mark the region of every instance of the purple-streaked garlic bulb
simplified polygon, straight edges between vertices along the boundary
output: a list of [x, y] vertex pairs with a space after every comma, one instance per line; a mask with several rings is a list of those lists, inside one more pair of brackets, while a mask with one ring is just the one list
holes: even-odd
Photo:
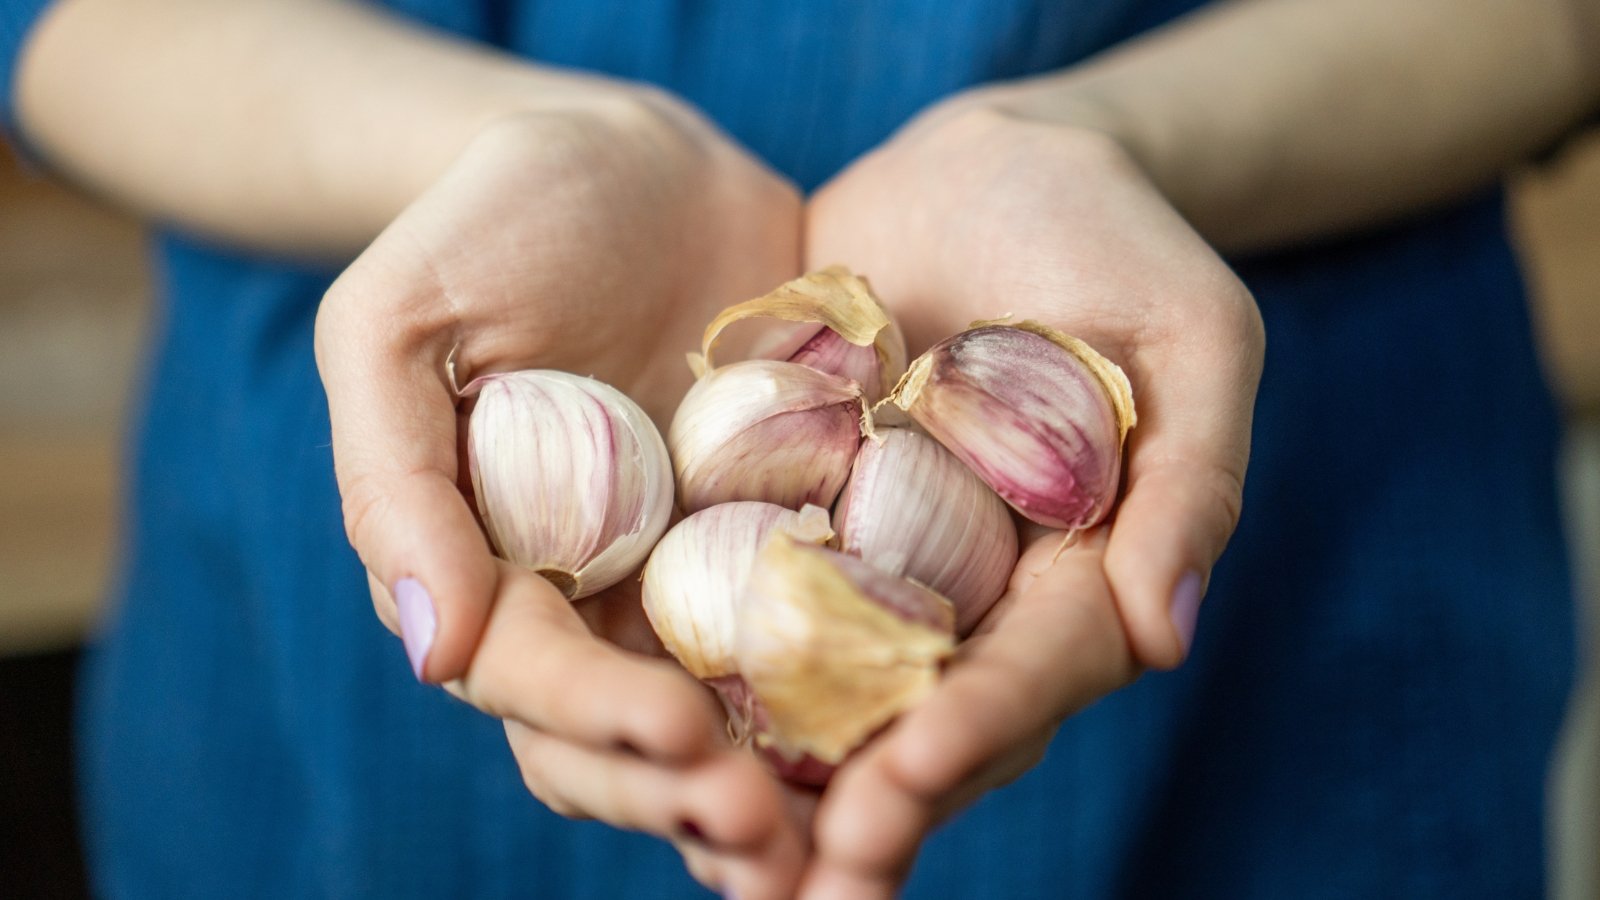
[[617, 583], [638, 568], [667, 527], [672, 507], [672, 474], [666, 446], [645, 412], [621, 392], [597, 380], [554, 370], [529, 370], [478, 377], [463, 393], [478, 395], [468, 426], [468, 463], [479, 512], [493, 547], [501, 557], [540, 573], [572, 600], [584, 597]]
[[951, 601], [955, 609], [957, 635], [967, 635], [1004, 591], [1019, 555], [1016, 530], [1006, 504], [965, 465], [934, 439], [907, 428], [877, 428], [876, 438], [863, 441], [832, 521], [843, 551], [855, 555], [891, 574], [916, 580]]
[[938, 343], [914, 362], [889, 399], [960, 459], [1013, 508], [1032, 521], [1054, 528], [1077, 530], [1096, 524], [1109, 512], [1117, 494], [1124, 439], [1136, 420], [1129, 381], [1119, 368], [1082, 341], [1035, 322], [1025, 321], [1013, 325], [982, 323]]
[[[841, 266], [833, 266], [789, 281], [765, 296], [727, 308], [705, 330], [701, 353], [690, 358], [697, 377], [716, 370], [711, 357], [723, 333], [732, 324], [753, 320], [767, 320], [768, 338], [755, 353], [755, 357], [797, 363], [859, 383], [869, 403], [876, 403], [888, 394], [906, 369], [907, 352], [902, 332], [865, 280]], [[790, 322], [790, 327], [773, 327]]]
[[667, 433], [681, 508], [689, 513], [734, 500], [764, 501], [795, 510], [809, 503], [829, 508], [847, 479], [867, 415], [858, 383], [793, 363], [762, 360], [747, 360], [709, 371], [688, 391]]

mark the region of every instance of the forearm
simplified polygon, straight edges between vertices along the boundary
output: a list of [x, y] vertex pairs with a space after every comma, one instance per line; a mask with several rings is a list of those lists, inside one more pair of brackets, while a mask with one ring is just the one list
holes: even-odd
[[22, 59], [17, 91], [23, 133], [50, 163], [87, 186], [146, 214], [257, 248], [323, 255], [344, 255], [365, 244], [433, 179], [487, 121], [512, 112], [606, 103], [621, 92], [613, 83], [537, 67], [397, 21], [360, 6], [308, 0], [66, 0], [40, 23]]
[[1476, 188], [1561, 134], [1600, 98], [1600, 13], [1594, 0], [1406, 0], [1235, 0], [1123, 46], [1070, 71], [1002, 88], [997, 97], [1024, 114], [1094, 127], [1115, 136], [1204, 235], [1225, 250], [1256, 250], [1378, 222]]

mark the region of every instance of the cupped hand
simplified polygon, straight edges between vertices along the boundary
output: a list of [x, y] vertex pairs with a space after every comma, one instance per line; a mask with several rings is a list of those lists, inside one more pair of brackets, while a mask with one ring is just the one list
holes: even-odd
[[1019, 563], [1008, 593], [960, 649], [934, 694], [843, 765], [820, 800], [802, 897], [889, 897], [908, 873], [922, 839], [937, 822], [1034, 765], [1062, 720], [1091, 701], [1131, 681], [1145, 667], [1175, 667], [1187, 653], [1205, 580], [1237, 524], [1264, 339], [1259, 313], [1243, 285], [1112, 141], [1101, 134], [1026, 119], [987, 99], [964, 98], [927, 113], [819, 191], [807, 213], [807, 265], [841, 262], [868, 276], [899, 318], [915, 352], [981, 318], [1033, 318], [1082, 338], [1123, 367], [1132, 382], [1139, 419], [1127, 446], [1125, 494], [1112, 522], [1085, 534], [1057, 557], [1061, 533], [1038, 533]]
[[319, 311], [315, 345], [331, 413], [335, 463], [349, 537], [367, 570], [379, 619], [403, 638], [415, 673], [503, 720], [529, 789], [561, 814], [598, 818], [679, 841], [693, 865], [744, 896], [781, 896], [800, 871], [804, 837], [789, 821], [778, 784], [749, 755], [728, 746], [721, 715], [705, 690], [677, 666], [658, 658], [632, 582], [573, 605], [541, 577], [494, 558], [474, 516], [459, 438], [465, 425], [445, 366], [452, 354], [460, 377], [525, 368], [555, 368], [596, 377], [630, 394], [662, 425], [691, 381], [684, 354], [716, 311], [794, 276], [799, 268], [800, 206], [795, 191], [730, 143], [691, 111], [667, 98], [640, 92], [605, 98], [581, 109], [511, 116], [486, 125], [445, 172], [334, 283]]

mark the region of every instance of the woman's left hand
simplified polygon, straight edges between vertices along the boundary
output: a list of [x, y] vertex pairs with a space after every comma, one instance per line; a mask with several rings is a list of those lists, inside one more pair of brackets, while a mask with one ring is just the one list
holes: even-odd
[[802, 897], [889, 897], [904, 879], [928, 830], [993, 787], [1009, 782], [1037, 763], [1060, 723], [1083, 706], [1134, 679], [1143, 667], [1173, 668], [1188, 652], [1204, 582], [1237, 524], [1264, 339], [1259, 313], [1247, 289], [1110, 139], [1097, 133], [1027, 120], [982, 99], [962, 98], [927, 113], [821, 190], [808, 211], [808, 268], [841, 262], [866, 275], [898, 315], [915, 352], [979, 319], [1012, 316], [1043, 321], [1085, 340], [1123, 367], [1132, 382], [1139, 420], [1127, 447], [1126, 492], [1111, 524], [1091, 530], [1057, 557], [1063, 535], [1039, 529], [1031, 537], [1006, 595], [958, 652], [936, 692], [842, 766], [823, 795], [814, 821], [814, 853], [802, 889]]

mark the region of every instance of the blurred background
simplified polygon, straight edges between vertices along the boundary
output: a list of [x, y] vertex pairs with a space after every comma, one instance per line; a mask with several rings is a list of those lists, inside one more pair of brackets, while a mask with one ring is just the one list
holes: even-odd
[[[80, 897], [85, 891], [77, 842], [70, 755], [73, 678], [80, 647], [91, 633], [116, 557], [121, 437], [153, 308], [139, 224], [19, 165], [0, 147], [0, 895]], [[1600, 647], [1600, 133], [1599, 129], [1574, 140], [1551, 159], [1512, 177], [1512, 221], [1533, 287], [1549, 377], [1570, 413], [1572, 427], [1563, 468], [1571, 533], [1587, 606], [1585, 651], [1591, 663]], [[1555, 897], [1585, 900], [1600, 898], [1600, 674], [1593, 665], [1575, 697], [1552, 784], [1552, 862]]]

